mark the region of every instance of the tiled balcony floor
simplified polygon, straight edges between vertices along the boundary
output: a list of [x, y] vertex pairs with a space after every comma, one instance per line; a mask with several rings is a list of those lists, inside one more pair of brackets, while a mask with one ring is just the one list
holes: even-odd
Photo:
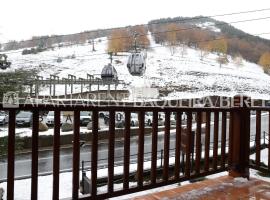
[[253, 178], [249, 180], [241, 178], [233, 178], [228, 176], [225, 176], [214, 179], [210, 179], [183, 186], [169, 190], [151, 194], [139, 197], [133, 199], [140, 200], [157, 200], [161, 199], [166, 200], [219, 200], [239, 200], [237, 199], [246, 200], [270, 200], [270, 183], [260, 180]]

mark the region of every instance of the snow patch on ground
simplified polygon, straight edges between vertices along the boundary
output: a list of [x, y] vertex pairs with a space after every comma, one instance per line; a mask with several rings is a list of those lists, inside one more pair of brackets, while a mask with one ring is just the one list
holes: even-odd
[[[266, 165], [268, 165], [268, 148], [261, 150], [260, 161]], [[256, 154], [255, 153], [251, 155], [250, 154], [250, 159], [253, 160], [257, 159], [256, 158]]]
[[[201, 59], [199, 50], [188, 48], [183, 56], [181, 54], [181, 48], [176, 48], [176, 53], [172, 56], [169, 47], [165, 47], [155, 43], [150, 36], [151, 46], [147, 53], [147, 58], [146, 62], [147, 66], [144, 77], [131, 76], [128, 71], [126, 65], [129, 53], [121, 53], [117, 56], [114, 56], [114, 60], [113, 64], [118, 73], [119, 79], [124, 81], [125, 85], [119, 85], [117, 89], [126, 89], [130, 90], [135, 87], [147, 86], [156, 87], [169, 94], [167, 98], [181, 98], [198, 97], [210, 95], [221, 95], [232, 96], [239, 93], [245, 94], [255, 98], [261, 98], [265, 99], [270, 98], [270, 76], [265, 74], [260, 66], [243, 60], [242, 66], [237, 65], [230, 56], [228, 58], [230, 62], [226, 65], [219, 66], [216, 60], [218, 55], [209, 53], [205, 58]], [[17, 69], [34, 69], [39, 71], [39, 75], [49, 78], [50, 74], [58, 75], [61, 78], [67, 78], [69, 73], [78, 77], [86, 78], [86, 73], [92, 74], [99, 78], [102, 68], [109, 62], [108, 55], [106, 55], [107, 43], [106, 38], [102, 38], [95, 46], [97, 51], [93, 52], [91, 44], [75, 45], [67, 47], [57, 48], [34, 55], [21, 55], [21, 51], [16, 51], [15, 53], [9, 54], [9, 58], [12, 62], [12, 67], [6, 71], [11, 71]], [[56, 95], [64, 95], [64, 86], [56, 86]], [[45, 95], [49, 93], [49, 88], [43, 87], [41, 95]], [[75, 85], [74, 92], [80, 92], [80, 85]], [[67, 57], [73, 54], [77, 55], [75, 59], [68, 59]], [[61, 63], [55, 62], [59, 56], [64, 60]], [[84, 91], [88, 91], [88, 86], [84, 86]], [[106, 89], [108, 86], [101, 86], [100, 89]], [[97, 86], [93, 86], [93, 90], [97, 90]]]
[[215, 27], [215, 23], [213, 22], [203, 22], [205, 23], [196, 24], [196, 26], [202, 28], [202, 29], [206, 29], [210, 30], [214, 32], [221, 32], [221, 30], [219, 28]]

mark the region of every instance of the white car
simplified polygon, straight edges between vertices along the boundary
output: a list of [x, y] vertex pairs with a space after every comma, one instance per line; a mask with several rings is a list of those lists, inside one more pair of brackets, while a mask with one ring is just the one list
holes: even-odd
[[[49, 111], [48, 115], [47, 113], [46, 121], [45, 121], [47, 125], [54, 125], [54, 111]], [[61, 112], [60, 119], [60, 123], [62, 124], [64, 120], [64, 117], [62, 113]]]
[[0, 124], [2, 125], [6, 125], [4, 124], [8, 123], [8, 118], [9, 120], [8, 114], [4, 112], [0, 112]]
[[88, 111], [81, 111], [80, 114], [80, 124], [82, 125], [86, 125], [90, 122], [92, 121], [92, 117], [90, 112]]
[[31, 126], [32, 122], [32, 114], [33, 116], [32, 112], [26, 111], [20, 111], [16, 116], [16, 125], [19, 126]]

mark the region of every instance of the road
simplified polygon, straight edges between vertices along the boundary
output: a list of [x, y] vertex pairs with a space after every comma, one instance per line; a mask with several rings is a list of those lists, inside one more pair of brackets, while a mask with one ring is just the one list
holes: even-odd
[[[31, 154], [24, 154], [16, 156], [15, 160], [15, 177], [20, 178], [30, 176], [31, 172]], [[39, 164], [38, 168], [40, 174], [51, 174], [53, 165], [53, 155], [51, 150], [44, 151], [39, 151]], [[70, 171], [72, 168], [72, 148], [62, 148], [60, 152], [60, 170], [66, 171]], [[101, 169], [102, 168], [107, 166], [108, 150], [108, 146], [107, 141], [102, 141], [99, 143], [98, 160], [99, 160], [98, 165]], [[123, 144], [124, 146], [123, 140], [117, 140], [115, 143], [115, 165], [123, 165]], [[130, 147], [131, 156], [130, 161], [132, 164], [137, 162], [138, 143], [136, 137], [131, 138]], [[81, 147], [80, 160], [88, 161], [91, 160], [91, 144], [86, 144], [85, 146]], [[144, 148], [145, 156], [145, 160], [151, 160], [151, 142], [152, 138], [150, 134], [145, 137], [145, 144]], [[7, 174], [7, 164], [5, 159], [0, 162], [0, 180], [6, 179]], [[261, 134], [265, 131], [268, 132], [268, 114], [262, 114], [261, 125]], [[170, 138], [170, 156], [174, 156], [175, 140], [175, 129], [172, 128]], [[164, 135], [159, 133], [158, 138], [158, 156], [161, 157], [161, 151], [163, 148]], [[253, 114], [251, 117], [251, 139], [255, 138], [256, 123], [256, 119]], [[211, 123], [211, 142], [213, 142], [213, 128], [213, 123]], [[219, 140], [221, 137], [221, 121], [219, 121]], [[90, 166], [90, 163], [86, 163], [86, 166]], [[204, 141], [203, 137], [201, 141]]]

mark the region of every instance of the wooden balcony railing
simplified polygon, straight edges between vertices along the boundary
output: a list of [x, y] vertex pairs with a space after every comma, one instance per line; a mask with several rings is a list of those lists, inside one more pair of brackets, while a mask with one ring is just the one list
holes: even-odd
[[[255, 119], [253, 123], [250, 124], [253, 129], [254, 135], [254, 144], [250, 146], [251, 150], [255, 151], [255, 159], [251, 159], [249, 163], [249, 167], [260, 171], [269, 173], [270, 171], [270, 145], [269, 141], [270, 135], [270, 108], [260, 107], [253, 107], [255, 108], [251, 108], [251, 109], [254, 114]], [[265, 155], [261, 155], [261, 150], [263, 149], [267, 149], [267, 154]], [[269, 156], [266, 159], [265, 156]]]
[[[59, 199], [60, 139], [60, 112], [65, 111], [74, 111], [74, 116], [72, 188], [72, 195], [71, 199], [103, 199], [113, 197], [158, 187], [170, 184], [192, 179], [229, 170], [232, 175], [248, 176], [247, 171], [249, 167], [257, 169], [261, 169], [270, 170], [270, 158], [268, 158], [268, 164], [266, 168], [262, 167], [260, 162], [261, 140], [261, 112], [267, 112], [269, 121], [270, 108], [247, 108], [241, 107], [219, 108], [198, 108], [176, 107], [157, 107], [105, 106], [61, 105], [57, 106], [49, 105], [21, 105], [17, 108], [5, 108], [1, 106], [0, 110], [5, 110], [9, 112], [8, 135], [8, 160], [7, 199], [11, 200], [14, 199], [14, 176], [15, 144], [16, 112], [20, 110], [28, 110], [33, 112], [32, 135], [32, 159], [31, 182], [31, 199], [38, 199], [38, 154], [39, 146], [38, 142], [39, 132], [39, 111], [54, 111], [54, 117], [55, 123], [54, 127], [53, 160], [53, 186], [52, 199]], [[82, 195], [79, 191], [80, 181], [80, 111], [92, 111], [91, 150], [88, 155], [91, 162], [90, 171], [91, 189], [89, 194]], [[107, 192], [103, 193], [98, 193], [98, 179], [99, 127], [99, 112], [104, 111], [109, 112], [108, 158], [107, 161], [108, 170], [107, 181]], [[116, 139], [115, 134], [116, 127], [115, 120], [115, 112], [123, 112], [125, 116], [123, 147], [123, 171], [122, 178], [123, 188], [115, 188], [114, 180], [115, 180], [115, 143]], [[131, 146], [131, 123], [131, 113], [138, 113], [137, 146], [137, 160], [136, 179], [132, 180], [137, 182], [136, 186], [130, 186], [132, 172], [130, 168]], [[250, 110], [256, 110], [256, 158], [254, 164], [249, 160], [250, 150]], [[151, 143], [145, 143], [145, 116], [146, 112], [152, 112], [152, 120]], [[159, 137], [162, 137], [163, 149], [163, 162], [162, 166], [158, 164], [158, 143]], [[145, 149], [146, 145], [150, 145], [151, 153], [150, 168], [145, 167]], [[159, 118], [160, 112], [165, 114], [164, 132], [158, 132]], [[176, 124], [172, 126], [170, 117], [173, 112], [176, 117]], [[184, 113], [188, 117], [185, 119], [181, 118]], [[175, 148], [170, 148], [173, 141]], [[196, 116], [196, 121], [193, 120], [193, 116]], [[268, 132], [270, 134], [270, 124]], [[268, 152], [270, 146], [268, 142]], [[174, 156], [170, 156], [172, 151]]]

